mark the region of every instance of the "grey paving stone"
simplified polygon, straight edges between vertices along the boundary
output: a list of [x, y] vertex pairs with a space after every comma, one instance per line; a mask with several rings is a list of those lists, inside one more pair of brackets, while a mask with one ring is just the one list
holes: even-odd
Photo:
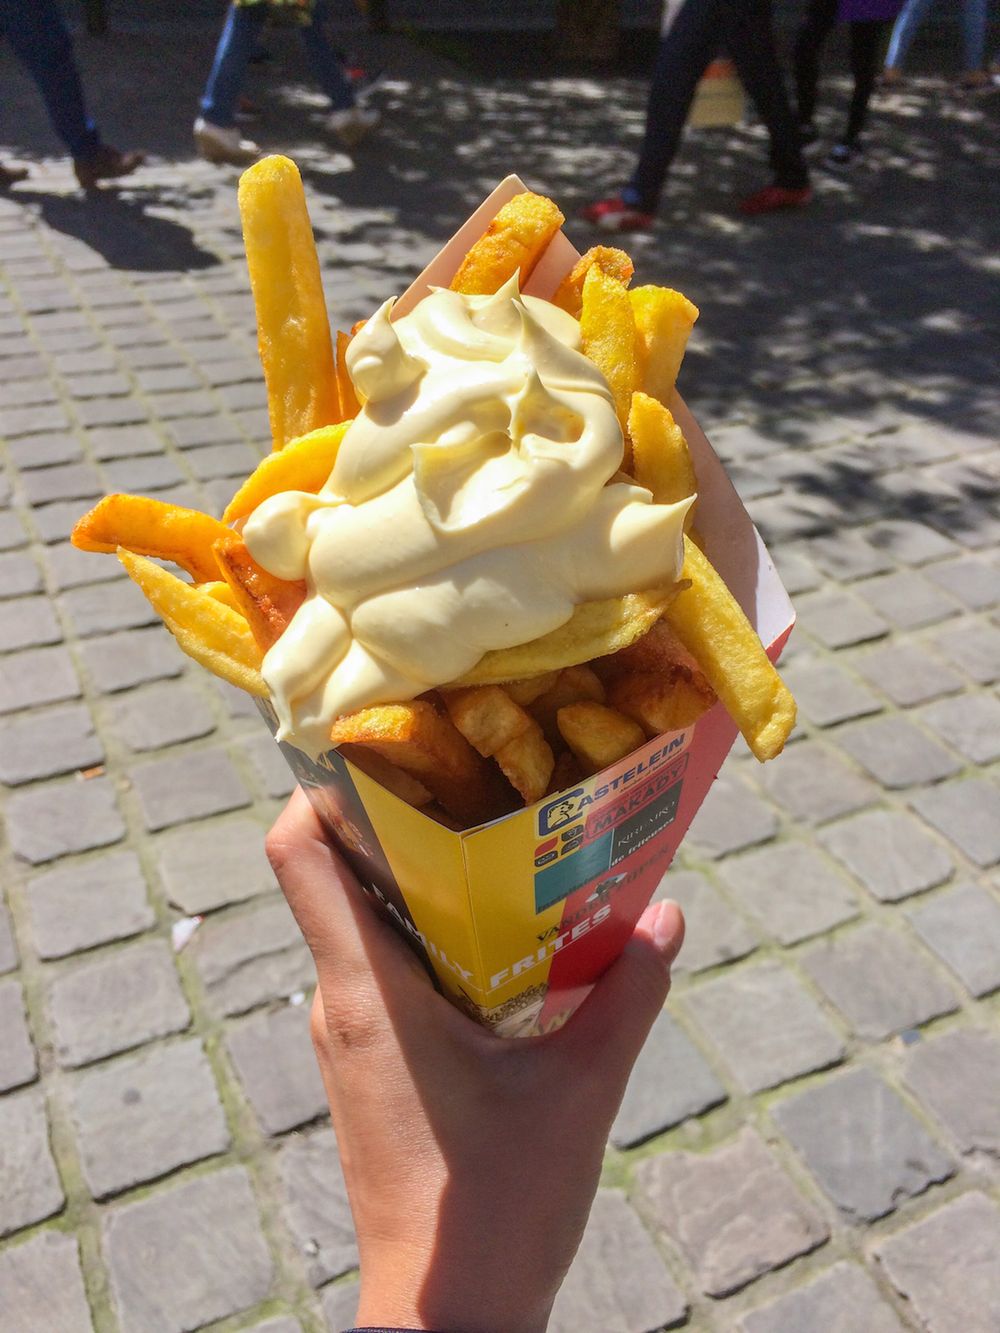
[[0, 511], [0, 550], [11, 550], [25, 546], [28, 541], [28, 536], [24, 528], [22, 521], [18, 515], [10, 511]]
[[60, 542], [67, 540], [87, 503], [77, 500], [57, 502], [34, 508], [32, 515], [32, 520], [43, 542], [48, 543]]
[[[279, 1316], [248, 1326], [247, 1333], [302, 1333], [302, 1327], [297, 1318], [290, 1316]], [[346, 1328], [347, 1323], [341, 1327]]]
[[907, 916], [925, 942], [951, 969], [974, 996], [982, 996], [1000, 988], [1000, 904], [985, 890], [970, 884], [961, 884], [908, 911]]
[[879, 711], [884, 706], [870, 689], [834, 661], [807, 657], [796, 658], [783, 673], [803, 714], [815, 725], [823, 727]]
[[56, 1330], [60, 1333], [92, 1333], [93, 1326], [83, 1283], [76, 1238], [51, 1230], [40, 1232], [22, 1245], [10, 1247], [0, 1252], [0, 1290], [4, 1295], [4, 1319], [10, 1329], [30, 1333], [34, 1330]]
[[88, 431], [87, 436], [93, 456], [99, 461], [144, 455], [160, 454], [164, 448], [164, 440], [152, 426], [144, 425], [94, 427]]
[[936, 781], [953, 774], [961, 768], [961, 762], [904, 716], [890, 715], [853, 723], [839, 729], [834, 740], [886, 788], [901, 789]]
[[40, 592], [42, 588], [41, 572], [34, 559], [28, 553], [14, 552], [0, 556], [0, 598], [17, 597]]
[[[8, 446], [8, 456], [17, 468], [23, 470], [76, 462], [82, 457], [82, 451], [79, 441], [71, 434], [59, 432], [45, 436], [34, 436], [16, 441], [11, 441]], [[4, 372], [6, 376], [8, 363], [4, 364]]]
[[65, 1198], [50, 1149], [45, 1105], [41, 1092], [36, 1089], [29, 1090], [0, 1098], [0, 1238], [51, 1216], [62, 1208]]
[[227, 754], [221, 750], [201, 749], [154, 761], [131, 770], [131, 777], [147, 829], [156, 831], [190, 820], [202, 818], [249, 805], [252, 799]]
[[877, 923], [865, 922], [854, 929], [816, 943], [801, 955], [799, 960], [827, 996], [838, 1007], [861, 1037], [876, 1040], [929, 1021], [958, 1007], [958, 994], [903, 935]]
[[919, 565], [955, 554], [959, 549], [955, 544], [928, 526], [909, 520], [887, 520], [878, 522], [867, 529], [866, 536], [873, 546], [888, 553], [896, 561], [910, 565]]
[[679, 1003], [716, 1048], [743, 1091], [758, 1092], [804, 1074], [837, 1063], [844, 1056], [845, 1044], [812, 998], [790, 971], [773, 961], [748, 964], [688, 991]]
[[684, 946], [672, 969], [675, 975], [694, 973], [744, 956], [757, 948], [757, 939], [749, 925], [701, 874], [696, 872], [673, 869], [661, 881], [653, 900], [672, 899], [678, 902], [684, 913], [686, 925]]
[[165, 423], [164, 428], [168, 437], [178, 448], [188, 449], [243, 440], [243, 435], [237, 423], [222, 413], [215, 412], [213, 407], [214, 415], [198, 416], [186, 418], [175, 418]]
[[854, 658], [853, 664], [859, 673], [880, 689], [894, 702], [903, 707], [909, 707], [962, 689], [964, 682], [960, 676], [929, 651], [908, 644], [892, 643]]
[[172, 458], [165, 455], [150, 455], [108, 461], [103, 470], [108, 489], [140, 494], [159, 491], [166, 487], [183, 482], [186, 478]]
[[74, 780], [56, 785], [45, 785], [14, 794], [8, 799], [5, 812], [10, 845], [15, 854], [33, 864], [40, 864], [62, 856], [114, 844], [125, 836], [125, 826], [119, 811], [112, 785], [107, 778], [98, 777], [87, 781]]
[[611, 1130], [610, 1141], [619, 1149], [632, 1147], [690, 1117], [699, 1115], [726, 1100], [725, 1089], [699, 1050], [668, 1013], [663, 1010], [656, 1020], [630, 1076], [622, 1104]]
[[131, 397], [122, 398], [105, 398], [78, 401], [75, 406], [76, 414], [83, 425], [88, 429], [97, 426], [107, 426], [145, 423], [149, 418], [149, 412], [145, 404], [137, 398]]
[[200, 388], [203, 380], [191, 367], [182, 365], [142, 368], [137, 371], [136, 378], [141, 389], [145, 392], [158, 392]]
[[971, 778], [937, 786], [911, 798], [911, 804], [925, 820], [942, 833], [968, 857], [980, 866], [988, 867], [1000, 860], [1000, 789], [986, 779]]
[[309, 1034], [309, 1006], [304, 1004], [254, 1015], [229, 1028], [226, 1044], [237, 1074], [265, 1134], [276, 1136], [327, 1113], [327, 1102]]
[[219, 678], [213, 677], [210, 681], [211, 686], [223, 702], [229, 717], [234, 718], [251, 717], [260, 722], [260, 714], [252, 697], [244, 691]]
[[13, 786], [94, 766], [104, 762], [104, 748], [96, 732], [88, 709], [83, 705], [73, 704], [49, 708], [22, 718], [13, 718], [0, 724], [0, 782]]
[[37, 1059], [27, 1024], [21, 984], [14, 979], [0, 982], [0, 1092], [4, 1092], [34, 1080], [37, 1075]]
[[1000, 1034], [980, 1029], [958, 1028], [907, 1047], [905, 1069], [906, 1082], [923, 1105], [927, 1106], [955, 1140], [963, 1154], [981, 1153], [1000, 1161], [1000, 1118], [996, 1115], [1000, 1101]]
[[64, 408], [57, 403], [0, 409], [0, 434], [9, 438], [38, 433], [70, 429], [70, 423]]
[[317, 1287], [356, 1268], [359, 1260], [353, 1222], [333, 1130], [327, 1128], [305, 1137], [291, 1138], [278, 1154], [278, 1169], [285, 1195], [285, 1215], [311, 1284]]
[[55, 501], [92, 499], [103, 494], [105, 489], [97, 469], [87, 463], [75, 463], [64, 465], [33, 469], [24, 473], [20, 481], [21, 490], [32, 505], [48, 504]]
[[669, 1152], [641, 1161], [636, 1172], [638, 1186], [664, 1233], [681, 1248], [703, 1291], [716, 1298], [731, 1295], [759, 1277], [818, 1247], [829, 1238], [829, 1229], [819, 1213], [802, 1198], [757, 1134], [747, 1127], [735, 1140], [704, 1155]]
[[86, 586], [68, 590], [59, 596], [58, 601], [68, 617], [76, 633], [84, 638], [130, 628], [142, 627], [159, 620], [158, 615], [136, 584], [130, 578], [107, 585]]
[[581, 1244], [557, 1297], [549, 1324], [550, 1333], [576, 1333], [585, 1328], [601, 1329], [603, 1333], [639, 1333], [675, 1327], [687, 1320], [688, 1302], [667, 1271], [655, 1246], [621, 1191], [606, 1189], [598, 1191]]
[[878, 798], [879, 790], [874, 784], [843, 761], [835, 752], [819, 742], [805, 739], [787, 748], [776, 762], [762, 767], [754, 776], [770, 797], [799, 820], [821, 823], [871, 804]]
[[719, 871], [737, 901], [757, 919], [764, 931], [785, 946], [825, 931], [857, 915], [859, 908], [857, 899], [846, 881], [818, 851], [808, 844], [787, 842], [770, 845], [726, 861]]
[[[186, 451], [186, 459], [196, 478], [205, 481], [220, 478], [241, 478], [250, 474], [260, 460], [258, 453], [247, 444], [241, 442], [215, 445]], [[234, 484], [231, 491], [237, 489]]]
[[905, 570], [875, 577], [855, 586], [879, 615], [900, 629], [912, 629], [936, 623], [958, 614], [961, 608], [943, 589], [916, 571]]
[[200, 1042], [193, 1040], [170, 1045], [155, 1045], [135, 1056], [79, 1074], [69, 1086], [69, 1104], [87, 1188], [97, 1200], [166, 1174], [176, 1168], [225, 1151], [230, 1146], [230, 1137], [212, 1073]]
[[1000, 630], [983, 620], [946, 628], [935, 637], [936, 645], [944, 657], [979, 684], [987, 685], [1000, 681]]
[[296, 786], [296, 780], [279, 747], [268, 733], [262, 730], [260, 734], [241, 738], [238, 743], [240, 748], [247, 756], [256, 774], [262, 791], [266, 797], [281, 799], [288, 797]]
[[27, 881], [25, 892], [34, 945], [40, 957], [46, 959], [58, 958], [118, 939], [125, 939], [154, 925], [155, 915], [147, 897], [145, 881], [138, 858], [133, 851], [120, 851], [80, 861], [68, 861]]
[[816, 1278], [742, 1317], [737, 1323], [735, 1333], [862, 1333], [905, 1333], [904, 1326], [892, 1308], [883, 1298], [869, 1274], [855, 1264], [839, 1262]]
[[843, 583], [881, 573], [892, 568], [893, 562], [882, 552], [876, 549], [867, 541], [862, 533], [855, 529], [843, 529], [834, 533], [821, 535], [808, 540], [805, 544], [811, 558], [827, 576]]
[[974, 763], [985, 765], [1000, 757], [1000, 699], [985, 693], [959, 695], [927, 706], [920, 711], [920, 719], [951, 745]]
[[804, 552], [789, 546], [785, 546], [774, 554], [776, 567], [782, 582], [789, 594], [794, 597], [800, 593], [814, 589], [822, 583], [822, 576]]
[[323, 1289], [320, 1299], [326, 1326], [330, 1333], [342, 1333], [346, 1329], [354, 1326], [359, 1301], [360, 1287], [358, 1281], [347, 1281], [329, 1285]]
[[66, 648], [60, 645], [0, 655], [0, 714], [6, 714], [42, 704], [59, 702], [79, 697], [81, 690], [72, 659]]
[[113, 693], [150, 681], [179, 676], [184, 669], [185, 658], [167, 630], [159, 625], [151, 628], [117, 633], [90, 640], [81, 645], [81, 652], [88, 672], [96, 688], [103, 693]]
[[904, 1105], [898, 1094], [867, 1067], [857, 1067], [834, 1075], [771, 1107], [772, 1116], [798, 1152], [824, 1192], [851, 1222], [873, 1221], [895, 1210], [904, 1199], [918, 1196], [932, 1184], [949, 1178], [954, 1172], [954, 1163]]
[[0, 601], [0, 642], [8, 652], [19, 649], [58, 643], [62, 640], [62, 633], [52, 607], [45, 597], [33, 596], [7, 601]]
[[690, 840], [711, 855], [718, 856], [770, 839], [777, 830], [777, 816], [773, 809], [756, 797], [744, 783], [727, 775], [722, 775], [714, 782], [704, 803], [692, 823], [689, 833]]
[[837, 649], [883, 637], [890, 630], [887, 622], [864, 602], [848, 593], [832, 589], [822, 589], [799, 597], [796, 607], [803, 629], [828, 648]]
[[204, 987], [209, 1011], [217, 1016], [243, 1013], [267, 1001], [287, 997], [316, 985], [315, 971], [311, 956], [284, 899], [275, 897], [247, 911], [223, 914], [204, 923], [188, 947], [188, 955], [195, 964]]
[[884, 901], [896, 901], [943, 883], [954, 872], [952, 859], [944, 847], [925, 831], [919, 822], [904, 811], [873, 810], [843, 821], [823, 830], [819, 836], [821, 842], [876, 897]]
[[974, 557], [964, 556], [959, 559], [938, 563], [927, 570], [928, 576], [945, 589], [971, 610], [983, 610], [996, 605], [1000, 598], [1000, 577], [997, 570], [984, 561]]
[[150, 1196], [105, 1212], [103, 1219], [105, 1253], [110, 1270], [112, 1290], [123, 1333], [149, 1333], [153, 1328], [166, 1333], [181, 1333], [254, 1307], [269, 1294], [274, 1267], [260, 1226], [257, 1207], [246, 1170], [232, 1166], [159, 1190]]
[[215, 718], [204, 694], [188, 683], [172, 682], [153, 685], [116, 698], [110, 706], [115, 728], [131, 749], [139, 753], [207, 735], [215, 729]]
[[877, 1243], [873, 1250], [893, 1286], [903, 1295], [923, 1328], [932, 1333], [993, 1333], [1000, 1324], [1000, 1266], [996, 1261], [1000, 1248], [1000, 1208], [983, 1194], [971, 1190], [919, 1222]]
[[19, 960], [9, 913], [5, 904], [0, 897], [0, 975], [14, 969], [18, 964]]
[[119, 561], [111, 555], [100, 557], [90, 552], [79, 551], [68, 542], [49, 545], [46, 551], [45, 558], [52, 586], [57, 592], [90, 584], [110, 582], [127, 576]]
[[155, 842], [160, 871], [168, 897], [173, 904], [188, 914], [200, 914], [274, 890], [276, 883], [264, 850], [265, 827], [249, 819], [242, 818], [226, 821], [212, 821], [166, 834]]
[[187, 1028], [191, 1016], [182, 992], [169, 948], [161, 940], [147, 940], [118, 949], [58, 973], [49, 984], [48, 1009], [53, 1029], [56, 1058], [63, 1067], [77, 1067]]

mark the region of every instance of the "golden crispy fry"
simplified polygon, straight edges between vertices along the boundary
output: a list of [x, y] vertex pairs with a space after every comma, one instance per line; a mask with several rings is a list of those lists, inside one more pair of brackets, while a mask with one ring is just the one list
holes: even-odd
[[277, 578], [253, 559], [242, 538], [231, 531], [227, 536], [216, 542], [213, 548], [220, 569], [236, 600], [238, 609], [245, 618], [262, 653], [266, 652], [285, 630], [307, 594], [304, 581], [291, 582]]
[[222, 522], [228, 526], [249, 515], [264, 500], [283, 491], [292, 490], [316, 493], [325, 485], [334, 465], [342, 438], [351, 422], [343, 421], [335, 425], [322, 427], [288, 443], [284, 448], [265, 457], [239, 488], [223, 513]]
[[[632, 475], [639, 484], [652, 492], [655, 503], [672, 504], [694, 495], [697, 490], [697, 481], [687, 442], [669, 410], [662, 403], [642, 392], [637, 392], [633, 394], [628, 424], [632, 453]], [[689, 525], [693, 512], [690, 508], [684, 524]]]
[[494, 758], [511, 784], [529, 805], [544, 795], [554, 764], [554, 757], [537, 723], [500, 686], [492, 685], [444, 692], [444, 701], [452, 721], [465, 738], [484, 756]]
[[[596, 264], [590, 267], [584, 281], [580, 322], [583, 352], [595, 363], [609, 383], [622, 429], [626, 430], [633, 391], [638, 387], [638, 354], [636, 325], [629, 293], [621, 281], [607, 274]], [[629, 471], [627, 457], [623, 465]]]
[[352, 336], [339, 331], [336, 335], [336, 376], [339, 401], [339, 419], [346, 420], [353, 419], [360, 410], [360, 404], [347, 368], [346, 359], [346, 352]]
[[212, 550], [213, 543], [228, 533], [226, 526], [208, 514], [150, 498], [125, 494], [112, 494], [105, 497], [77, 521], [71, 535], [72, 544], [80, 550], [111, 553], [122, 547], [139, 554], [176, 563], [186, 570], [197, 583], [218, 580], [219, 572]]
[[558, 711], [557, 719], [560, 732], [586, 774], [594, 773], [623, 757], [644, 743], [647, 738], [641, 726], [605, 705], [592, 701], [582, 701], [564, 707]]
[[162, 618], [184, 652], [218, 676], [254, 695], [267, 698], [268, 692], [259, 672], [261, 653], [243, 616], [200, 588], [187, 584], [152, 561], [120, 547], [117, 554], [124, 567]]
[[634, 266], [629, 256], [621, 250], [603, 246], [595, 246], [586, 252], [577, 262], [563, 280], [552, 298], [552, 302], [577, 318], [581, 315], [583, 285], [590, 268], [596, 264], [605, 273], [627, 286], [634, 272]]
[[411, 806], [418, 808], [426, 805], [433, 799], [429, 790], [415, 777], [393, 764], [376, 751], [358, 744], [343, 744], [339, 747], [341, 755], [383, 787]]
[[691, 652], [758, 759], [764, 761], [780, 753], [796, 719], [796, 703], [766, 653], [756, 633], [719, 574], [690, 538], [686, 536], [683, 575], [692, 585], [680, 593], [665, 615], [684, 646]]
[[552, 671], [525, 679], [504, 682], [504, 690], [508, 696], [523, 707], [528, 706], [555, 684], [558, 672]]
[[556, 758], [546, 795], [550, 795], [563, 791], [579, 782], [585, 776], [578, 761], [569, 749], [560, 751]]
[[493, 756], [505, 776], [527, 805], [532, 804], [546, 794], [554, 767], [554, 755], [537, 724], [529, 718], [529, 727], [502, 746]]
[[702, 673], [682, 666], [676, 666], [668, 673], [632, 672], [621, 675], [611, 682], [608, 688], [608, 703], [620, 712], [638, 722], [649, 736], [680, 730], [690, 726], [716, 702], [716, 695]]
[[451, 289], [465, 294], [493, 294], [519, 269], [522, 290], [537, 262], [564, 221], [564, 216], [550, 199], [530, 192], [525, 192], [516, 196], [500, 209], [484, 234], [468, 251], [450, 285]]
[[660, 616], [675, 594], [674, 586], [630, 594], [623, 597], [581, 604], [565, 624], [537, 639], [515, 647], [488, 652], [457, 684], [489, 684], [515, 680], [574, 665], [620, 650], [643, 635]]
[[364, 745], [420, 781], [449, 813], [470, 826], [493, 818], [511, 809], [510, 791], [496, 770], [486, 763], [446, 717], [439, 713], [430, 702], [414, 701], [406, 704], [373, 706], [338, 720], [331, 729], [331, 743], [336, 746], [344, 742]]
[[665, 619], [660, 619], [640, 638], [616, 654], [595, 661], [591, 666], [606, 685], [618, 676], [630, 672], [650, 673], [670, 676], [675, 667], [682, 666], [695, 673], [701, 674], [697, 662], [684, 646]]
[[274, 448], [341, 419], [328, 317], [322, 287], [319, 263], [299, 171], [287, 157], [270, 156], [251, 166], [241, 177], [238, 194], [250, 279], [256, 309], [259, 349], [265, 377]]
[[646, 286], [630, 290], [629, 294], [637, 329], [638, 376], [635, 387], [665, 404], [669, 403], [690, 333], [700, 311], [684, 295], [671, 289]]
[[199, 590], [233, 610], [241, 614], [232, 590], [224, 580], [215, 581], [199, 584]]
[[544, 734], [553, 748], [561, 748], [561, 735], [556, 722], [559, 709], [572, 703], [588, 700], [604, 703], [605, 699], [605, 688], [591, 667], [584, 665], [575, 665], [564, 669], [558, 673], [549, 689], [530, 704], [530, 712], [542, 728]]

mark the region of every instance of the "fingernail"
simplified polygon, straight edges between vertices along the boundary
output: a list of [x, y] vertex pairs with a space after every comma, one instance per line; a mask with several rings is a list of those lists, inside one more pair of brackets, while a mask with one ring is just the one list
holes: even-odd
[[679, 905], [671, 900], [665, 900], [659, 904], [659, 910], [652, 924], [652, 935], [654, 944], [669, 963], [673, 961], [680, 949], [684, 935], [684, 920]]

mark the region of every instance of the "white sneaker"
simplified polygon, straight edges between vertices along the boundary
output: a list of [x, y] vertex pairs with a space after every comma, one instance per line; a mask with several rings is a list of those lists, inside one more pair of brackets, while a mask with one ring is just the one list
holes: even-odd
[[252, 164], [258, 160], [262, 151], [254, 141], [240, 137], [239, 128], [218, 126], [200, 117], [194, 123], [194, 136], [196, 147], [200, 155], [210, 162], [242, 166]]
[[380, 114], [376, 109], [354, 106], [344, 110], [333, 112], [329, 118], [329, 127], [339, 138], [345, 147], [351, 147], [358, 143], [368, 132], [380, 123]]

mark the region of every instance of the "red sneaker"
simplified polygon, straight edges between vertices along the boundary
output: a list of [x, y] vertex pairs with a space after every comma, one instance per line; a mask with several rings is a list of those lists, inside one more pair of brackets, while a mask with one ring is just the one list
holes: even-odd
[[805, 206], [812, 200], [813, 192], [809, 185], [794, 189], [773, 184], [764, 187], [741, 201], [738, 206], [741, 213], [748, 216], [762, 215], [780, 210]]
[[610, 232], [644, 231], [651, 229], [654, 223], [654, 215], [637, 209], [626, 203], [619, 195], [599, 200], [583, 208], [580, 215], [583, 219], [597, 225], [600, 229]]

